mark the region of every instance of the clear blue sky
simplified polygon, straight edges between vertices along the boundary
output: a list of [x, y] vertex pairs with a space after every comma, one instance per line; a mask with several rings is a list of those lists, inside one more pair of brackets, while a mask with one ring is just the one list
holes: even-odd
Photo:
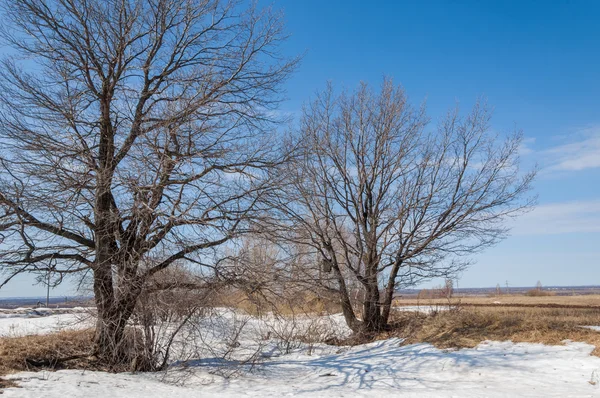
[[511, 286], [532, 286], [539, 280], [546, 285], [569, 285], [600, 284], [600, 1], [430, 1], [286, 0], [273, 3], [284, 8], [291, 37], [288, 52], [307, 52], [299, 70], [288, 86], [288, 101], [283, 108], [296, 114], [303, 102], [330, 80], [339, 87], [354, 88], [361, 80], [377, 84], [385, 74], [404, 86], [410, 98], [417, 104], [426, 98], [429, 111], [434, 120], [457, 102], [467, 110], [478, 96], [485, 96], [495, 108], [493, 128], [501, 132], [518, 128], [523, 130], [527, 141], [521, 153], [523, 164], [531, 166], [537, 163], [541, 170], [534, 189], [539, 195], [539, 208], [517, 222], [511, 237], [496, 247], [476, 257], [477, 263], [462, 275], [459, 286], [468, 287], [504, 285], [507, 280]]
[[[283, 104], [283, 110], [297, 115], [303, 103], [329, 80], [340, 87], [353, 88], [362, 80], [376, 84], [387, 74], [404, 86], [410, 98], [418, 104], [426, 98], [430, 115], [435, 119], [458, 101], [466, 110], [478, 96], [485, 96], [495, 108], [494, 129], [503, 132], [518, 127], [524, 131], [526, 143], [521, 153], [524, 165], [538, 164], [541, 170], [534, 189], [539, 195], [539, 208], [516, 222], [511, 238], [475, 258], [477, 262], [459, 280], [460, 287], [494, 286], [508, 281], [511, 286], [534, 285], [539, 279], [545, 285], [567, 285], [600, 284], [600, 1], [370, 1], [348, 0], [282, 0], [273, 2], [274, 7], [283, 9], [291, 37], [284, 50], [290, 54], [305, 53], [301, 66], [287, 86], [289, 100]], [[0, 292], [0, 296], [44, 294], [42, 286], [32, 287], [30, 280], [24, 278]], [[52, 294], [60, 295], [69, 293], [65, 286]]]

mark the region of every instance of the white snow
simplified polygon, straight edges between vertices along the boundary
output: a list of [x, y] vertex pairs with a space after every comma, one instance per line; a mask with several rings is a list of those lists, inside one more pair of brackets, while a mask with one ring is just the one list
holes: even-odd
[[600, 326], [582, 326], [580, 327], [584, 328], [600, 332]]
[[90, 311], [82, 308], [62, 309], [36, 309], [24, 308], [26, 309], [4, 310], [0, 313], [0, 337], [19, 337], [28, 335], [52, 333], [61, 330], [68, 330], [85, 328], [93, 326], [93, 320]]
[[450, 307], [447, 305], [443, 305], [421, 305], [403, 306], [399, 306], [393, 307], [393, 310], [398, 311], [405, 311], [416, 312], [429, 313], [443, 311], [447, 311]]
[[[308, 319], [290, 325], [273, 318], [259, 319], [223, 311], [220, 318], [201, 321], [195, 329], [210, 348], [196, 353], [198, 360], [182, 362], [161, 373], [115, 374], [77, 370], [65, 370], [54, 372], [23, 372], [11, 376], [22, 387], [5, 389], [3, 397], [30, 397], [59, 398], [84, 396], [88, 398], [105, 397], [243, 397], [323, 396], [485, 397], [600, 397], [600, 358], [589, 355], [594, 347], [583, 343], [567, 342], [564, 346], [503, 342], [485, 342], [473, 349], [441, 350], [427, 344], [401, 346], [402, 340], [396, 338], [353, 347], [298, 343], [289, 350], [282, 349], [281, 339], [276, 339], [268, 331], [282, 336], [293, 335], [295, 328], [315, 327]], [[0, 319], [0, 331], [4, 330], [7, 322], [21, 321], [20, 326], [30, 330], [50, 331], [52, 325], [41, 326], [38, 322], [56, 317], [69, 320], [72, 314], [37, 318]], [[220, 355], [233, 335], [240, 343], [240, 353], [224, 358]], [[247, 352], [260, 348], [263, 358], [253, 366], [241, 362]], [[323, 321], [343, 333], [347, 332], [340, 323], [341, 316], [325, 317]], [[229, 332], [243, 323], [247, 328], [237, 337]], [[190, 331], [184, 338], [198, 338]]]

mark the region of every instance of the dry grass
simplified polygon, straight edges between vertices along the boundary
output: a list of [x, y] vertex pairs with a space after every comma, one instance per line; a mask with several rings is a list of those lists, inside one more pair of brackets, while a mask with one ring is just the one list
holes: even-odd
[[[94, 330], [65, 331], [46, 335], [33, 335], [20, 337], [0, 338], [0, 375], [39, 368], [82, 368], [88, 361], [84, 358], [92, 352]], [[63, 358], [74, 358], [73, 360], [62, 362]]]
[[5, 375], [21, 371], [35, 371], [43, 369], [53, 370], [64, 369], [80, 369], [115, 372], [137, 371], [144, 358], [141, 335], [133, 329], [126, 329], [123, 344], [125, 356], [122, 361], [116, 364], [108, 364], [94, 355], [94, 329], [85, 329], [83, 330], [67, 330], [44, 335], [33, 335], [18, 337], [8, 337], [0, 338], [0, 389], [15, 386], [14, 380], [1, 379]]
[[[47, 369], [71, 368], [76, 369], [95, 369], [93, 360], [87, 357], [92, 349], [94, 330], [65, 331], [46, 335], [33, 335], [21, 337], [10, 337], [0, 338], [0, 389], [19, 386], [12, 380], [1, 379], [5, 375], [21, 371]], [[72, 360], [61, 361], [66, 358], [73, 358]]]
[[483, 341], [487, 340], [540, 343], [551, 345], [560, 345], [565, 340], [583, 342], [596, 346], [593, 355], [600, 356], [600, 332], [582, 328], [581, 325], [600, 325], [600, 309], [590, 308], [534, 308], [512, 307], [469, 307], [451, 311], [441, 311], [427, 315], [418, 313], [396, 312], [393, 330], [378, 337], [384, 339], [393, 335], [406, 338], [405, 343], [409, 344], [423, 342], [430, 343], [440, 348], [459, 348], [474, 347]]
[[[8, 337], [0, 338], [0, 377], [14, 372], [46, 369], [50, 370], [67, 369], [83, 369], [115, 372], [136, 371], [138, 366], [143, 359], [143, 353], [140, 349], [142, 343], [140, 334], [131, 329], [126, 329], [124, 343], [126, 356], [120, 364], [108, 364], [94, 355], [94, 329], [85, 329], [83, 330], [67, 330], [44, 335], [33, 335], [18, 337]], [[0, 383], [7, 383], [6, 379]]]
[[3, 379], [0, 377], [0, 394], [2, 394], [2, 389], [6, 388], [15, 387], [19, 388], [18, 384], [14, 381], [13, 380], [9, 380]]
[[238, 290], [232, 290], [221, 292], [217, 301], [216, 306], [221, 306], [238, 309], [255, 316], [269, 312], [273, 312], [283, 316], [290, 316], [302, 314], [309, 314], [322, 315], [336, 313], [341, 311], [339, 304], [335, 298], [319, 296], [311, 292], [302, 292], [288, 293], [284, 295], [279, 295], [261, 292], [257, 293], [248, 293]]
[[525, 296], [532, 297], [537, 297], [552, 296], [556, 296], [556, 293], [551, 291], [544, 290], [538, 289], [530, 289], [532, 290], [528, 290], [525, 294]]
[[[463, 305], [497, 305], [497, 303], [505, 305], [515, 304], [522, 305], [549, 305], [578, 306], [596, 306], [600, 307], [600, 295], [555, 296], [536, 296], [514, 295], [501, 295], [492, 297], [475, 297], [471, 296], [463, 297], [455, 297], [451, 299], [451, 303], [459, 303]], [[401, 298], [394, 301], [394, 305], [400, 306], [417, 305], [448, 305], [448, 299], [403, 299]]]

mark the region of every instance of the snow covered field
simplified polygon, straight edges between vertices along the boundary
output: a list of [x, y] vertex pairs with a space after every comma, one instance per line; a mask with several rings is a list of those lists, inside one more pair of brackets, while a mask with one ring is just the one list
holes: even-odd
[[[22, 388], [5, 389], [3, 397], [132, 397], [223, 397], [256, 396], [262, 397], [301, 396], [500, 397], [600, 397], [600, 358], [589, 355], [594, 347], [581, 343], [568, 343], [564, 346], [503, 342], [484, 342], [475, 348], [455, 351], [440, 350], [428, 344], [401, 346], [401, 339], [391, 339], [353, 347], [297, 344], [284, 351], [280, 342], [270, 334], [264, 335], [268, 329], [282, 336], [291, 327], [273, 319], [258, 319], [227, 313], [219, 321], [209, 320], [197, 327], [209, 348], [199, 353], [199, 360], [185, 362], [185, 366], [172, 366], [167, 372], [146, 374], [112, 374], [101, 372], [66, 370], [54, 372], [25, 372], [12, 375]], [[91, 321], [76, 323], [81, 317], [76, 314], [62, 314], [39, 318], [0, 318], [0, 336], [36, 332], [46, 333], [56, 328], [77, 327]], [[234, 324], [246, 324], [245, 332], [239, 336], [240, 355], [225, 359], [217, 355], [228, 337], [226, 331]], [[249, 352], [257, 348], [261, 350], [261, 360], [253, 365], [240, 363], [244, 348]], [[325, 321], [345, 334], [340, 317], [334, 317]], [[263, 335], [262, 339], [251, 339], [252, 335]]]
[[12, 310], [0, 310], [0, 337], [18, 337], [35, 334], [46, 334], [62, 330], [79, 329], [93, 326], [93, 321], [88, 310], [81, 308], [56, 309], [38, 308], [34, 310], [27, 308], [19, 308]]

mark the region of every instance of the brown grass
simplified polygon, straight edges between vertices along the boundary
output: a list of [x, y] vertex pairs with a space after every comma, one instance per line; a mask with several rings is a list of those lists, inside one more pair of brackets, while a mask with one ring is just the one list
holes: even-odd
[[[40, 368], [83, 368], [86, 356], [92, 352], [94, 332], [91, 328], [87, 330], [66, 331], [45, 335], [33, 335], [21, 337], [0, 338], [0, 375]], [[63, 363], [62, 358], [81, 357]]]
[[[0, 338], [0, 389], [19, 386], [12, 380], [2, 379], [2, 376], [20, 371], [47, 369], [59, 369], [63, 368], [82, 369], [95, 369], [94, 362], [91, 358], [87, 357], [92, 349], [94, 330], [65, 331], [46, 335], [33, 335], [21, 337], [8, 337]], [[72, 360], [62, 361], [66, 358], [73, 358]]]
[[19, 388], [18, 384], [15, 381], [11, 380], [7, 380], [0, 377], [0, 394], [2, 394], [2, 389], [7, 388], [14, 387]]
[[267, 312], [273, 312], [283, 316], [290, 316], [302, 314], [313, 314], [322, 315], [336, 313], [341, 311], [338, 301], [331, 297], [322, 297], [310, 292], [296, 292], [292, 294], [288, 293], [285, 296], [260, 292], [258, 293], [248, 293], [238, 290], [232, 290], [221, 292], [215, 305], [238, 309], [255, 316], [263, 314]]
[[556, 294], [555, 292], [539, 289], [530, 289], [532, 290], [528, 290], [525, 294], [525, 296], [532, 297], [534, 297], [555, 296]]
[[63, 331], [44, 335], [32, 335], [20, 337], [0, 337], [0, 388], [6, 387], [8, 383], [15, 384], [1, 377], [14, 372], [46, 369], [52, 370], [65, 369], [83, 369], [115, 372], [136, 371], [143, 360], [141, 335], [133, 329], [126, 329], [124, 340], [124, 349], [127, 356], [117, 364], [109, 364], [93, 355], [94, 349], [94, 329]]
[[600, 325], [600, 310], [592, 308], [585, 309], [561, 308], [486, 307], [469, 307], [451, 311], [442, 311], [428, 315], [418, 313], [396, 312], [393, 329], [378, 338], [386, 338], [392, 335], [406, 338], [405, 344], [425, 342], [440, 348], [461, 348], [474, 347], [483, 341], [487, 340], [540, 343], [550, 345], [562, 345], [564, 340], [583, 342], [596, 346], [593, 355], [600, 356], [600, 332], [582, 328], [581, 325]]

